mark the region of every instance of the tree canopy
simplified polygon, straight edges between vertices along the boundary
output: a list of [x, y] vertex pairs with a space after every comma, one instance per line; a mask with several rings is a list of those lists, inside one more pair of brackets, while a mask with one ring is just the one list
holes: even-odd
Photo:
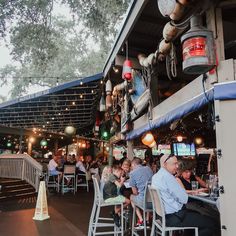
[[[17, 66], [12, 65], [8, 65], [0, 69], [1, 77], [1, 84], [7, 83], [8, 78], [13, 78], [12, 98], [24, 94], [27, 90], [30, 84], [35, 84], [45, 86], [52, 86], [58, 83], [64, 82], [75, 79], [81, 76], [86, 76], [100, 72], [109, 51], [112, 42], [117, 31], [118, 25], [121, 21], [131, 0], [58, 0], [2, 0], [0, 3], [0, 44], [5, 40], [11, 49], [11, 55], [14, 61], [18, 62]], [[55, 6], [59, 9], [69, 9], [71, 18], [66, 18], [55, 13]]]

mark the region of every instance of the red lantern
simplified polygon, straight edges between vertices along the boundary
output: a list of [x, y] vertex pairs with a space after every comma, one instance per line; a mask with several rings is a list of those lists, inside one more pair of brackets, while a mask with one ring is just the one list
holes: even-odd
[[129, 81], [132, 80], [132, 61], [130, 60], [125, 60], [123, 65], [122, 78]]

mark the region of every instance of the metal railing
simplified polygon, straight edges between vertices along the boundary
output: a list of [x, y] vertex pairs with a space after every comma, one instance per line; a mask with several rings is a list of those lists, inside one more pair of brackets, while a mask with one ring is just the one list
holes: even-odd
[[7, 178], [15, 178], [24, 180], [30, 184], [35, 188], [36, 192], [38, 192], [40, 178], [43, 174], [43, 169], [42, 165], [35, 160], [30, 156], [26, 154], [7, 154], [5, 155], [0, 155], [0, 177]]

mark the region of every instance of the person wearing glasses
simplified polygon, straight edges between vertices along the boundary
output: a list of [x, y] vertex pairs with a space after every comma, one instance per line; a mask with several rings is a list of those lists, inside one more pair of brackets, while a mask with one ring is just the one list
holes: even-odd
[[185, 208], [185, 205], [188, 201], [188, 195], [185, 190], [177, 181], [174, 175], [176, 174], [178, 167], [178, 161], [176, 156], [166, 154], [161, 157], [160, 162], [161, 167], [159, 171], [152, 177], [152, 186], [158, 189], [161, 195], [164, 206], [166, 217], [166, 226], [185, 227], [189, 226], [194, 227], [198, 227], [199, 232], [199, 236], [212, 236], [218, 229], [218, 227], [214, 221], [210, 218], [193, 211], [191, 211]]

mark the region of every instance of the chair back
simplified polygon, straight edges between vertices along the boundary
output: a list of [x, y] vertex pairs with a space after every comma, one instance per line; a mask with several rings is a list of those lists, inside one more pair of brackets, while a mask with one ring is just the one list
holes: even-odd
[[100, 176], [98, 175], [92, 175], [93, 184], [94, 188], [94, 200], [99, 202], [103, 201], [103, 200], [100, 189]]
[[149, 204], [152, 203], [152, 200], [150, 192], [148, 188], [148, 185], [151, 183], [147, 183], [145, 187], [144, 194], [144, 202], [143, 207], [144, 205], [144, 210], [150, 209], [150, 206], [148, 206], [148, 202]]
[[76, 166], [74, 165], [64, 165], [64, 175], [67, 174], [71, 174], [71, 175], [75, 174], [76, 168]]
[[160, 227], [165, 227], [165, 214], [164, 207], [159, 190], [150, 186], [148, 186], [152, 201], [153, 209], [153, 217], [159, 216], [160, 219], [159, 224], [160, 222]]

